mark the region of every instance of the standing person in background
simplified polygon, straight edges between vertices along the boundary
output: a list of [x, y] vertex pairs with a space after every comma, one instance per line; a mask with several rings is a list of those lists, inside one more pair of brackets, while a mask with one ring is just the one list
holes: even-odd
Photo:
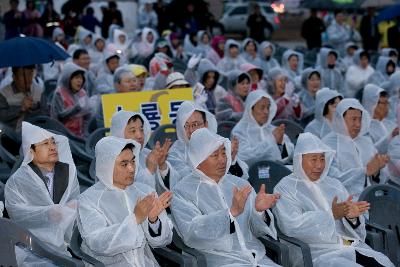
[[400, 30], [399, 28], [400, 16], [398, 17], [396, 17], [395, 21], [396, 21], [395, 25], [394, 25], [387, 30], [388, 39], [388, 43], [389, 47], [397, 49], [397, 52], [400, 52]]
[[117, 5], [115, 1], [110, 1], [108, 4], [108, 8], [106, 8], [102, 9], [103, 13], [103, 19], [101, 24], [102, 30], [102, 34], [103, 38], [107, 39], [109, 34], [108, 31], [111, 24], [115, 24], [120, 26], [122, 29], [124, 26], [123, 20], [122, 18], [122, 14], [120, 10], [118, 10]]
[[380, 39], [380, 35], [377, 24], [374, 23], [375, 17], [375, 9], [373, 8], [369, 8], [368, 7], [367, 14], [363, 16], [360, 27], [360, 33], [362, 37], [363, 47], [364, 50], [368, 51], [372, 50], [373, 51], [377, 51], [378, 49]]
[[10, 6], [10, 10], [4, 14], [3, 18], [3, 22], [5, 26], [5, 40], [18, 36], [21, 33], [21, 29], [23, 25], [24, 17], [23, 13], [21, 13], [18, 9], [19, 1], [17, 0], [10, 0], [9, 2]]
[[302, 25], [301, 32], [301, 36], [306, 40], [308, 49], [310, 50], [314, 48], [320, 48], [322, 45], [322, 40], [321, 35], [326, 29], [325, 25], [322, 19], [320, 19], [317, 15], [317, 10], [315, 9], [311, 9], [310, 13], [310, 17], [305, 20]]
[[342, 55], [345, 53], [345, 44], [351, 41], [354, 41], [355, 33], [354, 25], [350, 26], [345, 24], [346, 17], [343, 11], [339, 10], [338, 10], [336, 11], [335, 12], [335, 19], [327, 29], [327, 31], [329, 38], [329, 42], [333, 47], [336, 50]]
[[58, 13], [54, 10], [53, 2], [52, 0], [48, 0], [44, 11], [41, 16], [40, 21], [42, 27], [44, 31], [44, 37], [47, 38], [51, 38], [54, 30], [55, 28], [60, 27], [60, 17]]
[[94, 10], [92, 7], [88, 7], [86, 10], [86, 14], [82, 16], [81, 21], [81, 26], [92, 32], [95, 32], [96, 26], [101, 27], [101, 23], [100, 22], [94, 15]]
[[153, 10], [153, 6], [154, 0], [145, 0], [144, 5], [139, 11], [138, 20], [138, 24], [139, 28], [149, 27], [150, 28], [157, 30], [158, 22], [158, 18], [157, 13]]
[[26, 3], [26, 9], [23, 11], [25, 19], [23, 33], [29, 36], [39, 37], [43, 37], [43, 29], [39, 23], [40, 21], [41, 16], [40, 12], [36, 9], [34, 0], [28, 0]]
[[249, 16], [247, 22], [247, 26], [249, 29], [249, 37], [255, 40], [260, 43], [261, 42], [265, 40], [265, 36], [264, 29], [267, 28], [271, 33], [272, 35], [273, 29], [274, 31], [273, 27], [266, 19], [261, 13], [260, 5], [256, 4], [253, 7], [253, 14]]

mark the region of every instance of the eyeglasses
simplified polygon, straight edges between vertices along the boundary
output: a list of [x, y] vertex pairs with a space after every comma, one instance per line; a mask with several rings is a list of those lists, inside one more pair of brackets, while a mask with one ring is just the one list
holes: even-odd
[[42, 142], [35, 144], [35, 147], [37, 147], [41, 146], [47, 148], [49, 148], [53, 146], [57, 147], [58, 143], [59, 142], [57, 142], [53, 139], [49, 139], [51, 140], [46, 140]]
[[198, 129], [204, 126], [204, 122], [194, 122], [190, 124], [185, 124], [184, 127], [185, 130], [190, 129]]

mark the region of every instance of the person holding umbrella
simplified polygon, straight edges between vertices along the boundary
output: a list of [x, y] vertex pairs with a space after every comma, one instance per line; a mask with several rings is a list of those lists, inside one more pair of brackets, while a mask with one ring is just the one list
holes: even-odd
[[18, 132], [21, 130], [21, 124], [23, 120], [35, 115], [46, 114], [46, 105], [42, 87], [38, 86], [38, 84], [33, 82], [35, 71], [35, 65], [29, 65], [22, 67], [12, 67], [12, 82], [4, 87], [0, 89], [0, 121], [6, 124]]

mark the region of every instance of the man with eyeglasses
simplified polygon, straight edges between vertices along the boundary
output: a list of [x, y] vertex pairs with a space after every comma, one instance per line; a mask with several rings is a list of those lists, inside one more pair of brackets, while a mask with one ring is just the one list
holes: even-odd
[[389, 97], [387, 92], [383, 89], [375, 85], [371, 84], [367, 84], [363, 91], [363, 96], [362, 103], [365, 109], [370, 113], [371, 117], [371, 122], [370, 126], [369, 135], [372, 139], [379, 153], [385, 154], [388, 150], [388, 145], [393, 138], [399, 134], [399, 129], [394, 121], [387, 119], [389, 111]]
[[[168, 160], [171, 164], [179, 173], [182, 178], [192, 172], [193, 168], [187, 160], [187, 145], [192, 135], [197, 129], [208, 128], [211, 132], [216, 133], [217, 131], [217, 122], [214, 115], [207, 111], [197, 106], [192, 101], [185, 101], [180, 106], [177, 113], [176, 125], [178, 141], [177, 139], [169, 150]], [[232, 151], [231, 155], [232, 159], [232, 164], [229, 169], [229, 173], [248, 180], [248, 167], [246, 163], [240, 160], [237, 155], [239, 144], [237, 138], [232, 138]]]
[[[39, 239], [60, 252], [69, 255], [67, 247], [71, 237], [77, 211], [77, 201], [80, 191], [75, 168], [67, 137], [53, 134], [41, 128], [26, 122], [22, 122], [22, 147], [24, 159], [21, 166], [8, 180], [5, 187], [5, 205], [11, 220], [23, 226], [33, 233]], [[18, 266], [23, 266], [21, 262], [30, 262], [34, 260], [35, 256], [17, 249], [17, 256]]]

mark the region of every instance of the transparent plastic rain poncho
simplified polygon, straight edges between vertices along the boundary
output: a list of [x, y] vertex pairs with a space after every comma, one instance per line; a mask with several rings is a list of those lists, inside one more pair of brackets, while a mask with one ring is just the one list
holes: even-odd
[[[330, 175], [340, 180], [349, 192], [355, 196], [356, 200], [358, 197], [365, 187], [371, 184], [371, 178], [366, 176], [366, 164], [373, 158], [377, 151], [370, 137], [365, 135], [369, 132], [370, 118], [369, 114], [356, 99], [348, 98], [349, 99], [344, 99], [337, 105], [335, 113], [333, 117], [332, 126], [333, 131], [324, 137], [322, 141], [336, 151], [336, 154], [332, 164]], [[349, 108], [357, 109], [362, 111], [361, 129], [357, 137], [352, 139], [349, 134], [344, 120], [343, 115]], [[381, 183], [385, 182], [385, 177], [381, 172], [380, 177]]]
[[332, 90], [326, 87], [321, 89], [316, 93], [315, 108], [315, 118], [305, 127], [304, 132], [310, 132], [317, 136], [317, 137], [322, 138], [331, 132], [332, 130], [331, 122], [323, 116], [323, 112], [326, 105], [328, 101], [342, 95], [335, 90]]
[[[83, 241], [81, 247], [84, 252], [102, 262], [107, 266], [133, 266], [138, 267], [147, 266], [152, 267], [158, 265], [152, 254], [150, 247], [164, 247], [172, 241], [172, 224], [164, 210], [159, 216], [161, 227], [161, 235], [154, 237], [150, 236], [148, 219], [144, 220], [141, 224], [137, 224], [134, 209], [139, 198], [143, 198], [155, 190], [146, 185], [135, 181], [124, 190], [113, 186], [113, 175], [115, 160], [125, 146], [130, 143], [134, 145], [133, 151], [136, 162], [139, 158], [140, 144], [134, 141], [110, 136], [102, 139], [96, 144], [95, 152], [96, 156], [96, 174], [99, 181], [83, 193], [79, 198], [78, 217], [78, 225]], [[135, 179], [138, 172], [138, 164], [136, 164]]]
[[[273, 99], [268, 94], [261, 90], [257, 90], [251, 92], [248, 96], [245, 103], [245, 110], [242, 118], [232, 130], [232, 135], [237, 137], [239, 140], [239, 147], [238, 156], [250, 166], [258, 161], [265, 160], [276, 160], [284, 163], [288, 162], [291, 157], [294, 147], [288, 136], [285, 134], [283, 139], [283, 143], [286, 148], [288, 156], [282, 160], [281, 151], [272, 132], [276, 127], [270, 124], [276, 113], [277, 107]], [[270, 105], [268, 119], [266, 123], [261, 126], [255, 120], [252, 114], [252, 107], [263, 98], [268, 98]]]
[[[41, 128], [26, 122], [22, 122], [22, 149], [24, 158], [20, 167], [8, 180], [5, 187], [5, 205], [9, 215], [12, 220], [26, 228], [42, 241], [57, 249], [60, 253], [69, 254], [66, 250], [71, 237], [76, 217], [76, 213], [77, 199], [79, 195], [79, 184], [76, 175], [76, 168], [72, 156], [67, 138], [63, 136], [53, 134]], [[56, 140], [58, 152], [59, 161], [69, 165], [68, 173], [69, 175], [68, 185], [58, 204], [54, 203], [44, 182], [33, 170], [28, 164], [32, 162], [33, 156], [31, 149], [31, 145], [41, 142], [52, 137]]]
[[319, 76], [321, 80], [321, 86], [322, 84], [322, 77], [320, 71], [316, 69], [312, 68], [307, 68], [302, 72], [301, 77], [301, 84], [302, 88], [299, 94], [300, 99], [303, 106], [303, 117], [302, 119], [308, 120], [314, 116], [315, 110], [316, 99], [311, 94], [309, 89], [308, 88], [308, 80], [312, 78], [310, 77], [314, 74], [320, 75]]
[[[203, 128], [195, 131], [190, 139], [188, 147], [188, 157], [195, 170], [192, 174], [184, 177], [178, 185], [173, 189], [174, 195], [171, 208], [174, 222], [179, 234], [187, 246], [200, 250], [206, 256], [207, 266], [278, 266], [265, 256], [265, 248], [257, 238], [259, 236], [269, 235], [276, 239], [276, 232], [272, 213], [268, 209], [267, 212], [271, 219], [270, 227], [263, 221], [263, 212], [257, 212], [254, 207], [256, 194], [254, 190], [249, 194], [243, 213], [235, 218], [230, 213], [234, 187], [241, 188], [248, 185], [248, 181], [229, 174], [225, 174], [217, 183], [197, 169], [198, 165], [206, 159], [223, 144], [225, 146], [227, 159], [226, 173], [230, 165], [230, 141]], [[232, 219], [234, 223], [235, 232], [230, 235], [230, 225]]]
[[[146, 164], [146, 160], [151, 151], [151, 150], [145, 147], [148, 142], [151, 135], [151, 129], [150, 124], [146, 117], [143, 114], [129, 111], [125, 111], [121, 110], [113, 115], [111, 122], [110, 132], [111, 136], [122, 138], [126, 138], [124, 132], [129, 120], [134, 116], [137, 115], [144, 121], [143, 126], [144, 142], [143, 146], [140, 150], [139, 164], [139, 168], [138, 175], [136, 180], [147, 185], [156, 190], [160, 194], [166, 190], [170, 190], [165, 186], [164, 180], [159, 169], [153, 174], [149, 171]], [[169, 173], [169, 183], [172, 187], [180, 178], [179, 174], [171, 165], [168, 161], [166, 163], [168, 167]], [[159, 145], [163, 145], [162, 143]]]
[[[390, 158], [390, 160], [388, 164], [388, 169], [391, 182], [392, 181], [399, 185], [400, 185], [400, 135], [396, 135], [390, 142], [388, 146], [388, 154]], [[398, 114], [397, 119], [397, 127], [399, 127], [400, 123], [400, 114]]]
[[396, 66], [395, 62], [390, 58], [385, 56], [380, 56], [378, 59], [375, 69], [375, 72], [368, 78], [367, 83], [376, 84], [374, 85], [380, 86], [380, 85], [388, 80], [390, 76], [387, 72], [387, 67], [389, 63], [393, 63], [394, 66]]
[[397, 71], [393, 74], [392, 74], [387, 82], [382, 84], [382, 87], [388, 92], [390, 96], [389, 100], [390, 108], [388, 116], [388, 118], [394, 121], [396, 120], [396, 112], [398, 105], [400, 102], [400, 71]]
[[[294, 82], [295, 78], [300, 75], [303, 70], [304, 61], [304, 57], [303, 54], [290, 49], [289, 49], [285, 51], [282, 56], [282, 60], [281, 65], [283, 69], [287, 71], [289, 79], [293, 82]], [[297, 68], [295, 71], [290, 68], [289, 63], [289, 58], [293, 55], [294, 55], [298, 57], [298, 63]]]
[[[344, 78], [338, 66], [339, 53], [336, 51], [332, 49], [326, 48], [321, 48], [320, 53], [319, 51], [320, 59], [320, 65], [318, 68], [321, 74], [321, 80], [324, 86], [325, 86], [331, 89], [336, 90], [343, 93]], [[328, 56], [331, 53], [336, 53], [337, 57], [336, 65], [334, 68], [330, 68], [329, 69], [327, 60]]]
[[224, 53], [224, 57], [218, 62], [217, 66], [221, 73], [226, 73], [230, 71], [235, 69], [239, 69], [242, 64], [246, 63], [246, 60], [239, 54], [236, 58], [232, 58], [229, 53], [229, 47], [235, 44], [240, 51], [241, 44], [236, 41], [232, 39], [228, 39], [225, 44]]
[[[275, 187], [274, 192], [280, 193], [281, 197], [273, 209], [280, 229], [286, 235], [297, 238], [306, 243], [310, 246], [314, 267], [359, 266], [356, 262], [356, 251], [366, 256], [375, 258], [381, 264], [385, 266], [394, 266], [386, 256], [371, 249], [365, 242], [366, 233], [364, 220], [364, 216], [359, 216], [360, 225], [354, 229], [345, 218], [338, 220], [334, 219], [331, 206], [334, 197], [338, 196], [338, 202], [345, 201], [349, 195], [342, 183], [328, 175], [328, 171], [334, 156], [334, 151], [324, 144], [317, 137], [310, 133], [304, 133], [299, 136], [293, 156], [293, 173], [283, 178]], [[323, 153], [325, 157], [325, 168], [318, 181], [312, 182], [305, 173], [302, 167], [302, 155], [311, 153]], [[302, 255], [292, 255], [294, 266], [300, 266]], [[350, 247], [343, 244], [343, 239], [354, 241]]]
[[[392, 137], [392, 132], [397, 126], [395, 122], [386, 118], [380, 121], [380, 120], [372, 118], [370, 126], [369, 134], [373, 141], [375, 146], [380, 154], [387, 154], [388, 145]], [[373, 117], [374, 111], [380, 99], [380, 93], [385, 91], [385, 90], [373, 84], [367, 84], [363, 90], [363, 94], [362, 103], [364, 107], [369, 113], [371, 117]]]
[[[184, 101], [181, 105], [178, 110], [177, 114], [176, 123], [177, 139], [172, 146], [169, 151], [168, 160], [175, 168], [179, 173], [182, 178], [187, 175], [191, 173], [193, 169], [188, 160], [187, 155], [187, 148], [189, 140], [187, 136], [185, 131], [184, 126], [186, 122], [192, 114], [196, 111], [204, 112], [206, 114], [206, 118], [208, 126], [207, 128], [212, 132], [215, 133], [217, 132], [217, 122], [214, 115], [203, 109], [197, 106], [192, 102], [188, 101]], [[243, 178], [248, 179], [248, 165], [237, 157], [233, 160], [233, 164], [237, 162], [243, 171]]]
[[[274, 44], [267, 41], [263, 41], [260, 45], [259, 53], [261, 61], [261, 67], [263, 71], [264, 75], [264, 77], [266, 77], [269, 70], [276, 67], [280, 67], [280, 65], [276, 59], [274, 57], [275, 51], [276, 53], [276, 48]], [[264, 54], [264, 49], [268, 47], [270, 47], [272, 51], [270, 58], [266, 58]]]
[[368, 78], [374, 73], [374, 69], [369, 65], [365, 69], [360, 66], [360, 54], [365, 50], [359, 49], [354, 53], [353, 60], [354, 64], [349, 67], [346, 72], [345, 77], [345, 86], [344, 97], [355, 97], [358, 91], [362, 89], [367, 83]]
[[261, 60], [258, 53], [257, 53], [255, 58], [253, 58], [250, 54], [245, 51], [245, 49], [249, 42], [253, 42], [255, 46], [256, 52], [258, 52], [259, 48], [258, 42], [251, 38], [246, 38], [242, 41], [241, 46], [241, 54], [242, 56], [245, 60], [247, 62], [261, 68]]

